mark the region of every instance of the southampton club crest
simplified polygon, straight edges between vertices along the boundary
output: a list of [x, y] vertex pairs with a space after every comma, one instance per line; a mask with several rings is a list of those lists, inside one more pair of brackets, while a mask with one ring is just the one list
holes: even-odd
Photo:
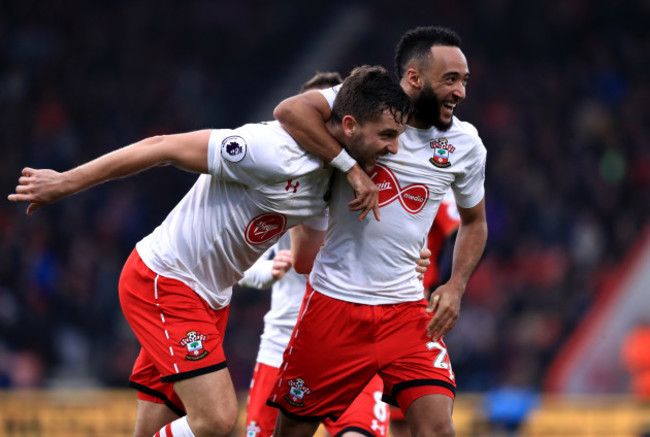
[[197, 333], [196, 331], [189, 331], [186, 338], [182, 339], [179, 343], [183, 346], [187, 346], [188, 353], [185, 358], [192, 361], [197, 361], [203, 358], [208, 355], [208, 351], [204, 349], [203, 342], [207, 339], [206, 335]]
[[249, 425], [247, 425], [246, 430], [246, 436], [249, 437], [256, 437], [260, 434], [262, 430], [260, 426], [257, 425], [256, 421], [251, 421]]
[[430, 147], [435, 150], [433, 156], [428, 160], [435, 166], [439, 168], [445, 168], [450, 166], [451, 162], [449, 160], [451, 152], [452, 154], [455, 150], [455, 147], [453, 145], [449, 144], [446, 138], [442, 137], [441, 138], [435, 139], [430, 142]]
[[288, 384], [290, 388], [289, 394], [285, 395], [284, 398], [289, 404], [295, 407], [304, 407], [303, 397], [311, 393], [311, 389], [309, 389], [301, 378], [297, 378], [294, 380], [289, 380]]

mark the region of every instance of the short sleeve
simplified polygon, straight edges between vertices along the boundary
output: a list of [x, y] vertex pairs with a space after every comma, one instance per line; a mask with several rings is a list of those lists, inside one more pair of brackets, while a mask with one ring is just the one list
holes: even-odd
[[287, 132], [276, 122], [249, 124], [233, 129], [212, 130], [208, 145], [208, 171], [217, 180], [240, 183], [254, 189], [284, 180], [290, 175], [305, 174], [321, 165], [297, 145]]
[[331, 109], [333, 108], [335, 98], [339, 91], [342, 85], [340, 84], [330, 88], [319, 90], [318, 90], [326, 99]]
[[211, 175], [218, 177], [222, 174], [222, 165], [221, 152], [222, 144], [232, 131], [228, 129], [213, 129], [210, 135], [208, 146], [208, 170]]
[[483, 199], [485, 192], [484, 184], [485, 180], [485, 171], [487, 151], [479, 138], [474, 146], [472, 157], [468, 161], [466, 169], [464, 173], [455, 179], [452, 187], [457, 205], [463, 208], [470, 208], [475, 206]]

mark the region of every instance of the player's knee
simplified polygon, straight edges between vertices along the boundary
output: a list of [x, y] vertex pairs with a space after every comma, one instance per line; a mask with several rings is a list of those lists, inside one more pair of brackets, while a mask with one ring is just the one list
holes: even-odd
[[226, 437], [231, 435], [235, 428], [237, 420], [237, 410], [233, 411], [215, 411], [213, 414], [205, 415], [195, 418], [191, 422], [191, 427], [193, 432], [196, 436], [215, 437]]
[[445, 421], [443, 422], [438, 422], [426, 427], [422, 427], [416, 432], [414, 437], [455, 437], [455, 429], [451, 421]]

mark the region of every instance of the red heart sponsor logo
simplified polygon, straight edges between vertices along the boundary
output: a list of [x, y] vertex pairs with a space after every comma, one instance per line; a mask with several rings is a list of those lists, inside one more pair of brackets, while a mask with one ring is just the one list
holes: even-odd
[[379, 207], [385, 206], [398, 199], [406, 211], [412, 214], [416, 214], [423, 209], [429, 197], [429, 192], [428, 187], [424, 184], [412, 184], [402, 188], [394, 174], [388, 167], [382, 164], [377, 164], [374, 169], [371, 178], [377, 186], [379, 190]]
[[248, 224], [245, 235], [248, 243], [252, 245], [258, 245], [268, 241], [276, 236], [281, 235], [286, 231], [286, 218], [284, 215], [275, 213], [266, 213], [255, 217]]

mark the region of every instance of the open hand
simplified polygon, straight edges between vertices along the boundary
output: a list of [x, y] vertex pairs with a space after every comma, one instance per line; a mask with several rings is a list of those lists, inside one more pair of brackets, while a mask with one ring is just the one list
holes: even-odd
[[461, 298], [464, 290], [454, 286], [450, 283], [446, 283], [437, 288], [431, 295], [429, 303], [426, 309], [426, 312], [435, 314], [427, 326], [427, 336], [432, 338], [433, 341], [437, 341], [449, 332], [454, 326], [459, 316], [460, 310]]
[[362, 211], [359, 217], [360, 222], [372, 211], [377, 221], [381, 221], [378, 202], [378, 188], [365, 171], [362, 170], [360, 166], [356, 163], [346, 174], [347, 180], [355, 191], [356, 195], [355, 199], [348, 203], [348, 205], [351, 211]]
[[34, 169], [27, 167], [23, 169], [22, 174], [15, 189], [15, 193], [8, 196], [8, 200], [14, 202], [29, 202], [26, 213], [30, 215], [39, 208], [54, 202], [60, 199], [66, 195], [62, 187], [62, 174], [53, 170], [45, 169]]

